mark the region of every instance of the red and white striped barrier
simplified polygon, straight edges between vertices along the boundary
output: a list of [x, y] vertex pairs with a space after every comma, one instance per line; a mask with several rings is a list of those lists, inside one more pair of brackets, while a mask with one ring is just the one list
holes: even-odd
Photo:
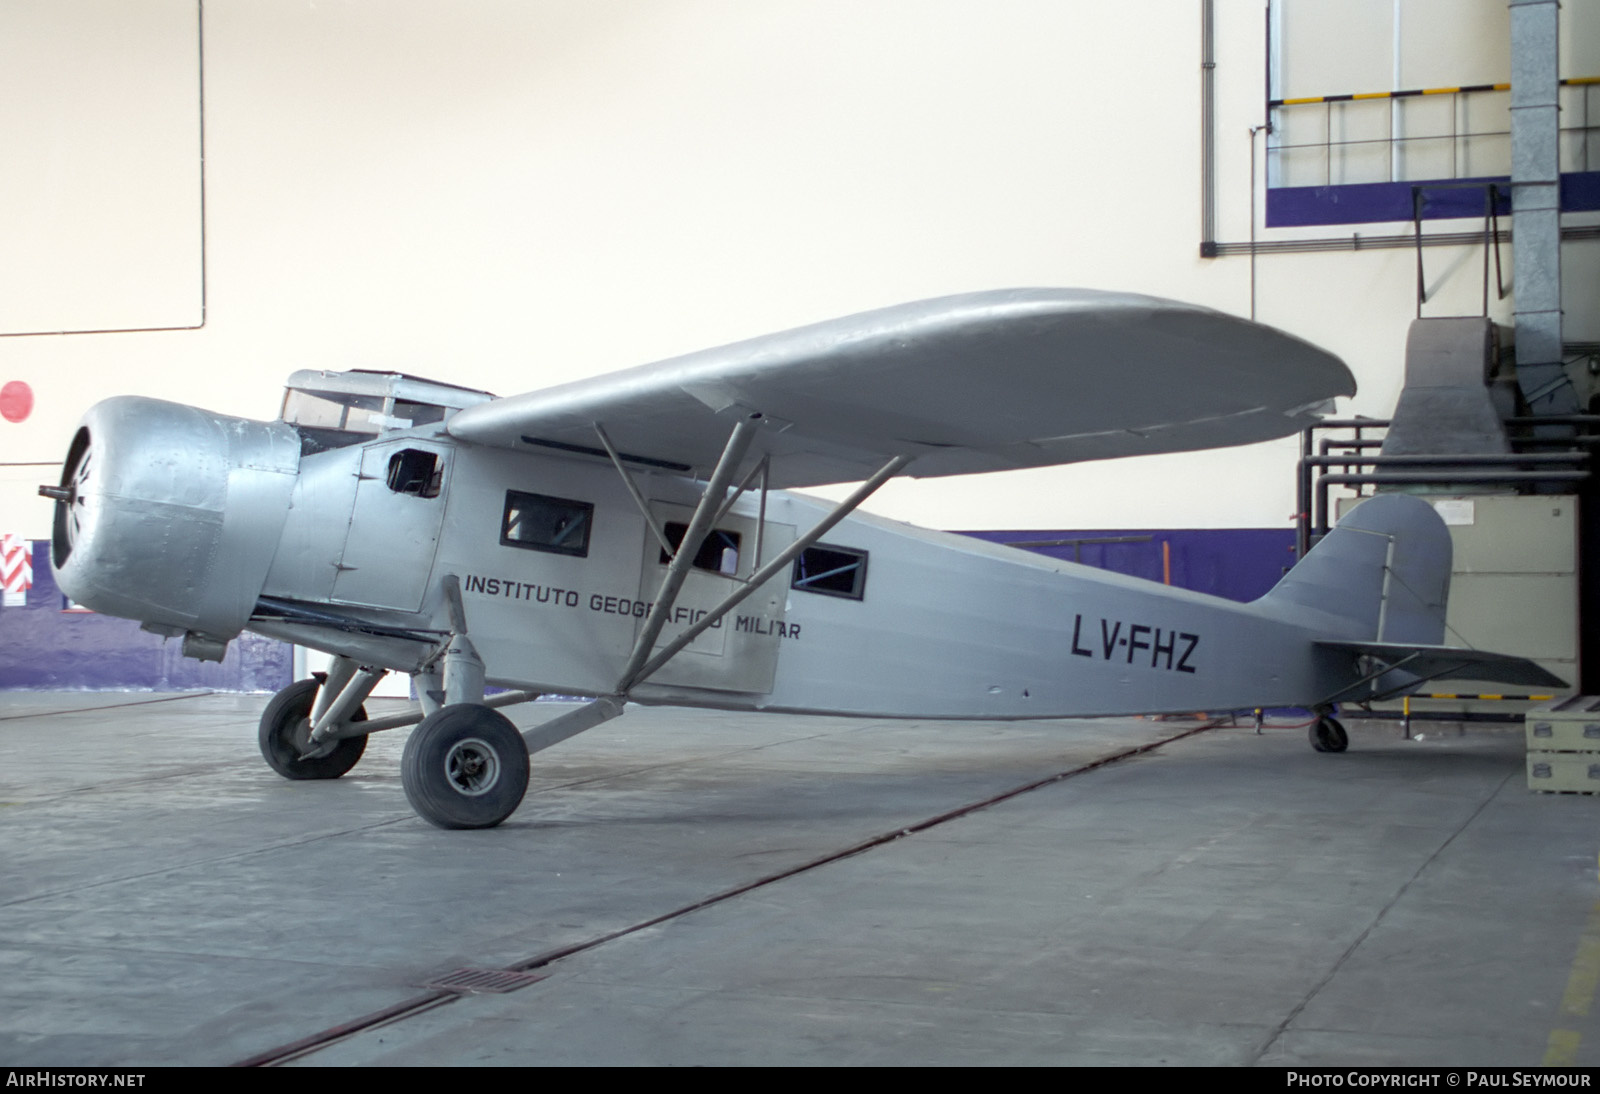
[[26, 594], [33, 584], [32, 561], [32, 542], [24, 536], [9, 533], [0, 538], [0, 583], [3, 587], [3, 604], [7, 607], [23, 606], [26, 602]]

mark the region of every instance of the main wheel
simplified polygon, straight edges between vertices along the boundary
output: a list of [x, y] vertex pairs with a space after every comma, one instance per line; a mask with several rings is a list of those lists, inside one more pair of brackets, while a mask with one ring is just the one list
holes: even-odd
[[1330, 716], [1322, 716], [1310, 727], [1309, 736], [1311, 745], [1317, 752], [1343, 753], [1348, 748], [1348, 735], [1342, 723]]
[[[258, 738], [262, 754], [274, 771], [291, 780], [331, 779], [340, 777], [354, 767], [364, 753], [368, 737], [362, 736], [339, 739], [317, 756], [302, 757], [302, 748], [309, 740], [311, 729], [309, 718], [320, 684], [317, 679], [305, 679], [294, 683], [278, 692], [267, 705], [261, 718]], [[357, 710], [351, 721], [366, 721], [364, 706]]]
[[515, 811], [525, 794], [529, 777], [529, 755], [521, 734], [509, 720], [491, 708], [475, 704], [456, 704], [442, 708], [423, 720], [407, 739], [402, 759], [402, 781], [408, 800], [417, 813], [432, 824], [447, 829], [485, 828], [498, 825]]

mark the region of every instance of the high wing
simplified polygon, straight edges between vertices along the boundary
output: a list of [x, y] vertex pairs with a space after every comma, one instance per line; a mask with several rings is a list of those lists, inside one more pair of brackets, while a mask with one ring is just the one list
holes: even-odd
[[1354, 394], [1354, 379], [1339, 359], [1291, 335], [1209, 309], [1140, 295], [1064, 289], [1014, 289], [951, 296], [870, 311], [468, 408], [449, 419], [448, 432], [465, 441], [525, 450], [550, 449], [607, 456], [597, 426], [625, 461], [707, 477], [735, 421], [760, 420], [746, 463], [770, 456], [768, 485], [779, 488], [861, 480], [893, 456], [915, 456], [905, 473], [925, 477], [1026, 468], [1104, 458], [1235, 445], [1284, 436], [1305, 428], [1333, 396]]

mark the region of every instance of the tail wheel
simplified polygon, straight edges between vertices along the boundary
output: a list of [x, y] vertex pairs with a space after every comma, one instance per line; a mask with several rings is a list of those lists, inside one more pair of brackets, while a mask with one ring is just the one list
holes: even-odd
[[408, 738], [402, 758], [402, 781], [409, 802], [419, 815], [436, 826], [449, 829], [487, 828], [500, 824], [516, 810], [526, 792], [529, 776], [528, 751], [520, 733], [508, 719], [493, 709], [475, 704], [457, 704], [445, 707], [424, 719]]
[[[344, 738], [324, 747], [319, 755], [303, 756], [304, 746], [308, 744], [311, 730], [309, 719], [320, 684], [315, 678], [295, 682], [277, 693], [265, 708], [260, 723], [258, 739], [263, 756], [275, 772], [290, 780], [332, 779], [340, 777], [354, 767], [365, 751], [367, 736]], [[351, 721], [366, 721], [364, 708], [359, 708]]]
[[1330, 716], [1322, 716], [1310, 727], [1309, 738], [1312, 746], [1317, 752], [1340, 753], [1346, 751], [1348, 744], [1348, 735], [1345, 728], [1340, 721]]

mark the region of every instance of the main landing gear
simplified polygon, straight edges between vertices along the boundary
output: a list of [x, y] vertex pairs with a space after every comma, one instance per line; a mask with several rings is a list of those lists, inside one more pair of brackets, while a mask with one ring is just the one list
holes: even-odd
[[[431, 824], [451, 829], [495, 827], [516, 811], [529, 782], [529, 747], [516, 727], [489, 704], [464, 701], [441, 707], [442, 689], [424, 697], [425, 718], [414, 712], [369, 720], [362, 702], [382, 674], [337, 658], [328, 675], [296, 682], [275, 695], [262, 714], [259, 737], [262, 754], [274, 771], [291, 780], [334, 779], [351, 770], [362, 756], [370, 732], [415, 724], [402, 756], [402, 785], [413, 808]], [[495, 705], [532, 700], [531, 692], [498, 696]], [[422, 691], [431, 692], [426, 683], [439, 683], [438, 677], [424, 676]]]
[[521, 802], [529, 782], [529, 753], [522, 735], [507, 718], [491, 708], [479, 704], [463, 703], [443, 707], [426, 717], [409, 736], [402, 756], [402, 782], [408, 801], [419, 815], [442, 829], [464, 829], [494, 827], [511, 815]]
[[[318, 679], [306, 679], [294, 683], [278, 692], [267, 705], [260, 721], [258, 740], [263, 756], [275, 772], [290, 780], [335, 779], [350, 771], [363, 755], [367, 742], [365, 735], [331, 740], [314, 747], [310, 743], [312, 727], [311, 715], [321, 684]], [[365, 708], [357, 708], [350, 718], [352, 722], [366, 721]]]

